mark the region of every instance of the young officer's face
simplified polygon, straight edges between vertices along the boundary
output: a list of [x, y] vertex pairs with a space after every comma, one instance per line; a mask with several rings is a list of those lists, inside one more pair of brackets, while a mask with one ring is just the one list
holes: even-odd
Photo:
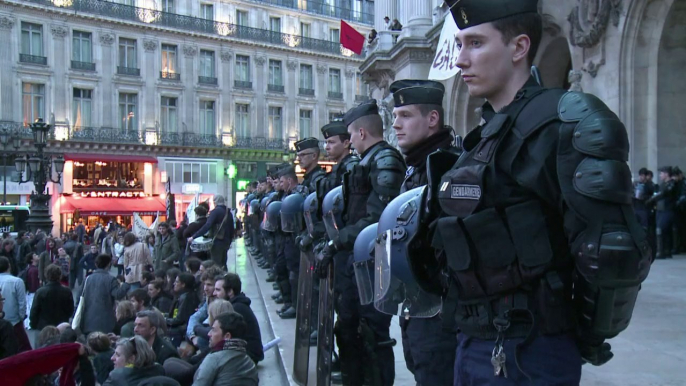
[[493, 27], [492, 23], [485, 23], [459, 31], [456, 35], [456, 41], [461, 48], [458, 57], [457, 64], [461, 71], [460, 75], [466, 84], [471, 96], [487, 99], [499, 94], [511, 76], [514, 70], [513, 56], [516, 47], [511, 41], [507, 44], [503, 43], [502, 34]]
[[396, 132], [398, 146], [405, 152], [412, 149], [418, 145], [430, 135], [429, 126], [429, 114], [425, 118], [417, 105], [408, 105], [404, 106], [393, 108], [394, 121], [393, 122], [393, 128]]

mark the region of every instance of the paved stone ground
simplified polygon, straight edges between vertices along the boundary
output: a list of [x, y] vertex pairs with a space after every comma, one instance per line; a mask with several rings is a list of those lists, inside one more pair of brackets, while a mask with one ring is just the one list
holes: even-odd
[[[683, 346], [686, 342], [686, 256], [682, 255], [670, 260], [659, 260], [655, 262], [639, 296], [633, 319], [628, 329], [611, 341], [615, 357], [603, 367], [584, 366], [581, 385], [597, 386], [644, 386], [653, 385], [658, 386], [686, 385], [686, 350]], [[294, 385], [291, 374], [292, 369], [295, 320], [281, 320], [276, 313], [280, 306], [274, 303], [270, 297], [273, 292], [270, 283], [263, 282], [267, 271], [255, 267], [254, 272], [263, 302], [265, 320], [259, 322], [270, 324], [269, 330], [282, 339], [279, 348], [279, 361], [284, 370], [281, 374], [285, 377], [279, 383], [264, 382], [268, 385]], [[398, 322], [395, 317], [391, 325], [391, 335], [399, 342], [395, 348], [396, 362], [396, 385], [414, 385], [414, 379], [404, 365]], [[244, 266], [241, 276], [246, 282], [253, 265], [240, 239], [232, 251], [236, 256], [239, 266]], [[314, 348], [310, 357], [310, 376], [309, 385], [314, 385]], [[245, 292], [254, 300], [253, 309], [258, 309], [256, 294]], [[263, 373], [272, 362], [266, 362], [261, 366]], [[264, 327], [262, 340], [267, 341]]]

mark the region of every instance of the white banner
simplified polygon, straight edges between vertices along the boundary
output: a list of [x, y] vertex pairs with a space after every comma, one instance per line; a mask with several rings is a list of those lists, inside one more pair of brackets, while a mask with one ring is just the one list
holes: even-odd
[[459, 30], [450, 12], [448, 12], [445, 18], [441, 34], [438, 43], [436, 54], [431, 67], [428, 79], [437, 81], [449, 79], [459, 73], [460, 71], [456, 64], [459, 53], [459, 49], [455, 40], [455, 35]]
[[138, 213], [134, 212], [133, 215], [133, 226], [132, 230], [133, 232], [139, 240], [144, 242], [146, 237], [150, 234], [155, 233], [159, 220], [159, 213], [149, 228], [146, 223], [141, 218]]
[[195, 197], [194, 198], [188, 206], [186, 212], [186, 217], [188, 224], [192, 223], [196, 220], [196, 216], [194, 211], [197, 206], [198, 206], [199, 202], [199, 193], [196, 193]]

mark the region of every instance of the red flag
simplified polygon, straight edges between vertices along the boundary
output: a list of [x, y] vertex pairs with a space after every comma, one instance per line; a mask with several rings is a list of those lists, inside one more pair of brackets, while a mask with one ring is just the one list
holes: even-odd
[[359, 55], [362, 53], [363, 48], [365, 39], [364, 35], [360, 33], [356, 30], [352, 26], [341, 20], [340, 37], [340, 43], [343, 47], [348, 49], [354, 52]]

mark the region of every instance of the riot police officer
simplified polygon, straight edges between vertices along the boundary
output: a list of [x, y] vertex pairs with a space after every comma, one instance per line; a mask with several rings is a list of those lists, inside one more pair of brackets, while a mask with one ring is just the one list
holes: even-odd
[[[408, 168], [401, 192], [408, 191], [427, 183], [426, 161], [429, 154], [439, 151], [446, 153], [446, 163], [450, 164], [457, 160], [460, 151], [453, 145], [454, 139], [450, 130], [444, 126], [443, 108], [444, 86], [440, 82], [420, 80], [400, 80], [394, 82], [390, 87], [395, 106], [393, 110], [394, 119], [393, 128], [396, 132], [399, 146], [404, 156]], [[452, 383], [454, 362], [456, 346], [455, 331], [443, 331], [441, 318], [436, 314], [433, 318], [400, 318], [400, 323], [403, 341], [403, 350], [407, 367], [414, 375], [417, 385], [448, 385]], [[427, 254], [424, 249], [417, 258], [422, 260]]]
[[579, 384], [582, 360], [600, 366], [612, 358], [611, 346], [604, 341], [617, 335], [628, 326], [641, 282], [648, 276], [652, 255], [646, 237], [632, 210], [631, 174], [627, 165], [629, 142], [624, 126], [602, 101], [589, 94], [542, 88], [529, 73], [542, 33], [542, 20], [537, 9], [538, 0], [450, 0], [451, 13], [459, 29], [455, 37], [460, 51], [456, 61], [471, 96], [484, 98], [483, 123], [464, 138], [464, 152], [452, 168], [437, 181], [429, 179], [432, 200], [438, 200], [440, 211], [431, 240], [446, 273], [435, 278], [445, 282], [442, 318], [460, 328], [455, 365], [455, 384], [523, 384], [532, 380], [537, 384]]
[[[284, 302], [284, 306], [278, 313], [282, 319], [292, 319], [296, 317], [296, 310], [298, 298], [298, 277], [300, 265], [300, 252], [295, 243], [296, 234], [283, 232], [282, 231], [280, 248], [282, 252], [287, 272], [287, 278], [283, 285], [287, 287], [286, 291], [289, 295], [290, 302]], [[294, 167], [289, 165], [280, 170], [280, 183], [283, 194], [283, 199], [292, 194], [300, 194], [307, 189], [298, 185], [298, 179]], [[282, 293], [285, 291], [282, 286]]]
[[307, 194], [315, 191], [318, 181], [325, 177], [326, 173], [318, 163], [320, 154], [319, 141], [315, 138], [309, 137], [296, 142], [295, 141], [295, 146], [297, 153], [297, 158], [300, 164], [300, 167], [306, 171], [301, 185], [308, 189]]
[[674, 224], [675, 211], [678, 198], [678, 188], [676, 182], [673, 177], [673, 170], [671, 166], [665, 166], [659, 169], [659, 173], [660, 183], [658, 193], [647, 201], [656, 204], [656, 239], [657, 251], [655, 256], [657, 259], [672, 258], [672, 249], [674, 241], [672, 229]]
[[[394, 359], [389, 331], [391, 317], [378, 312], [371, 305], [361, 306], [352, 274], [353, 269], [349, 257], [352, 251], [356, 237], [365, 227], [378, 221], [383, 209], [399, 192], [406, 169], [404, 162], [400, 153], [383, 140], [383, 127], [376, 100], [360, 105], [348, 111], [343, 119], [351, 138], [352, 145], [360, 155], [362, 160], [343, 176], [344, 197], [345, 207], [344, 220], [345, 224], [323, 249], [321, 253], [322, 260], [318, 270], [320, 274], [326, 271], [334, 258], [344, 259], [345, 274], [336, 276], [336, 281], [340, 278], [346, 282], [336, 286], [342, 289], [337, 299], [338, 319], [335, 328], [343, 381], [343, 385], [362, 385], [365, 379], [375, 384], [392, 385], [394, 380]], [[339, 262], [335, 262], [336, 268], [340, 267]]]
[[647, 230], [649, 226], [650, 209], [647, 202], [653, 195], [655, 191], [655, 188], [653, 183], [646, 179], [648, 170], [642, 167], [639, 171], [639, 179], [634, 184], [634, 189], [633, 206], [639, 223]]

